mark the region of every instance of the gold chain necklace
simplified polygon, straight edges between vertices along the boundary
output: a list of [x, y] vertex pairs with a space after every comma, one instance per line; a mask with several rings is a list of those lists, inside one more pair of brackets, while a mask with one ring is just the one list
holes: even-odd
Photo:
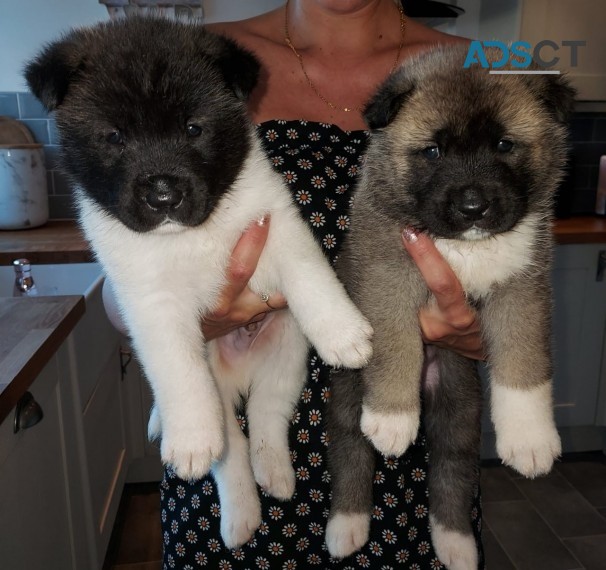
[[[285, 36], [285, 42], [297, 58], [302, 71], [310, 87], [318, 97], [330, 108], [334, 110], [341, 110], [345, 112], [350, 112], [354, 110], [363, 111], [360, 107], [353, 108], [349, 107], [340, 107], [329, 101], [319, 90], [312, 81], [307, 72], [304, 65], [302, 56], [298, 52], [291, 41], [288, 25], [288, 14], [289, 0], [287, 0], [285, 7], [284, 32]], [[399, 5], [400, 21], [400, 41], [394, 62], [389, 72], [389, 76], [394, 72], [400, 58], [405, 36], [406, 26], [406, 18], [403, 9]]]

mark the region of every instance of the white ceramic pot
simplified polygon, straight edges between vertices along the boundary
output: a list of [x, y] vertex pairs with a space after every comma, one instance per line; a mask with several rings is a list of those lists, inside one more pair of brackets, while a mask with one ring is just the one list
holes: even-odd
[[8, 230], [32, 228], [40, 226], [47, 222], [49, 215], [47, 181], [43, 147], [39, 144], [17, 144], [15, 145], [0, 145], [0, 230]]

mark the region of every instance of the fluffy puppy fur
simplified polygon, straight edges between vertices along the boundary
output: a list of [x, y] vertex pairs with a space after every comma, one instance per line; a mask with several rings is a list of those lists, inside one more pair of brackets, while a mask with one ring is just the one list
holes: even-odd
[[[550, 313], [551, 309], [550, 270], [552, 200], [565, 163], [565, 117], [573, 102], [573, 93], [564, 80], [552, 75], [492, 75], [482, 68], [463, 69], [467, 48], [437, 48], [407, 64], [391, 76], [364, 110], [373, 134], [362, 179], [356, 192], [348, 240], [338, 262], [338, 273], [351, 296], [374, 327], [373, 358], [363, 370], [334, 373], [329, 418], [329, 461], [333, 485], [332, 506], [327, 531], [327, 545], [332, 555], [343, 558], [362, 546], [368, 537], [372, 501], [373, 446], [385, 455], [400, 456], [417, 437], [421, 406], [421, 380], [425, 354], [418, 324], [419, 307], [433, 301], [422, 277], [401, 244], [402, 229], [409, 226], [428, 233], [460, 279], [470, 303], [477, 309], [488, 358], [491, 381], [492, 419], [496, 428], [498, 453], [504, 462], [529, 478], [549, 471], [561, 448], [554, 422], [551, 397]], [[432, 536], [439, 559], [452, 570], [477, 569], [477, 551], [469, 519], [479, 451], [481, 392], [475, 362], [447, 350], [432, 347], [423, 394], [426, 434], [431, 452], [429, 481]]]
[[[299, 214], [279, 175], [273, 171], [247, 116], [246, 99], [256, 83], [259, 65], [253, 56], [229, 40], [207, 32], [200, 26], [153, 18], [133, 18], [73, 31], [45, 48], [25, 69], [30, 89], [55, 116], [61, 139], [63, 168], [74, 183], [80, 223], [112, 285], [156, 401], [150, 422], [150, 435], [161, 435], [161, 457], [183, 479], [197, 479], [213, 469], [222, 506], [221, 532], [226, 545], [233, 548], [247, 541], [262, 519], [255, 482], [280, 500], [292, 497], [295, 480], [287, 444], [288, 423], [306, 375], [308, 338], [328, 364], [359, 368], [371, 356], [370, 325], [351, 302]], [[225, 271], [233, 248], [245, 228], [266, 213], [272, 215], [269, 236], [250, 286], [255, 292], [283, 291], [290, 309], [267, 316], [253, 339], [231, 337], [205, 343], [199, 319], [214, 310], [225, 281]], [[233, 409], [246, 396], [250, 441], [243, 436]]]

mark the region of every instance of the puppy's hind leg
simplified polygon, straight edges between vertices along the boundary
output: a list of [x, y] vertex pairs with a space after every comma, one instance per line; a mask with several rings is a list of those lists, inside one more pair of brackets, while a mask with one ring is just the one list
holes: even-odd
[[212, 466], [212, 473], [216, 481], [220, 501], [221, 515], [221, 535], [226, 547], [231, 548], [237, 548], [249, 540], [261, 522], [261, 506], [249, 459], [248, 441], [241, 430], [234, 413], [231, 394], [227, 394], [225, 389], [223, 395], [226, 423], [226, 443], [223, 457]]
[[480, 382], [473, 362], [448, 351], [434, 348], [438, 352], [440, 378], [439, 385], [426, 388], [426, 429], [430, 451], [429, 482], [430, 517], [432, 541], [439, 559], [450, 570], [478, 570], [478, 550], [471, 528], [470, 513], [474, 490], [478, 481], [478, 472], [481, 400]]
[[331, 475], [332, 497], [330, 513], [326, 529], [326, 545], [331, 556], [339, 559], [350, 555], [364, 546], [369, 537], [372, 502], [372, 485], [375, 462], [373, 448], [361, 431], [360, 426], [362, 390], [359, 371], [341, 370], [333, 372], [331, 380], [331, 397], [328, 410], [328, 434], [330, 438], [328, 449], [329, 470]]
[[289, 500], [295, 491], [295, 477], [288, 445], [288, 433], [293, 411], [300, 394], [307, 375], [307, 366], [308, 344], [290, 313], [283, 311], [272, 315], [272, 321], [256, 340], [250, 365], [254, 372], [247, 408], [247, 415], [249, 423], [250, 455], [256, 481], [267, 493], [280, 500]]

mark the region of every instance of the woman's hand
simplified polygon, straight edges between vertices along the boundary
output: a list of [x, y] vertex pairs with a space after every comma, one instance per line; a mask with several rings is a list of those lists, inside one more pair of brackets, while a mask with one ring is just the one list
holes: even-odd
[[230, 263], [227, 269], [227, 284], [221, 293], [217, 307], [213, 313], [205, 317], [202, 322], [202, 330], [206, 340], [211, 340], [227, 334], [236, 329], [262, 321], [269, 311], [282, 309], [287, 306], [286, 299], [279, 293], [271, 292], [270, 298], [266, 301], [248, 288], [248, 282], [254, 273], [265, 244], [269, 229], [269, 218], [262, 218], [246, 229], [233, 250]]
[[479, 325], [474, 311], [466, 302], [464, 291], [454, 272], [436, 248], [434, 243], [427, 235], [407, 229], [403, 233], [403, 243], [422, 275], [436, 302], [428, 305], [419, 311], [419, 320], [424, 342], [452, 350], [464, 356], [482, 361], [485, 357]]

